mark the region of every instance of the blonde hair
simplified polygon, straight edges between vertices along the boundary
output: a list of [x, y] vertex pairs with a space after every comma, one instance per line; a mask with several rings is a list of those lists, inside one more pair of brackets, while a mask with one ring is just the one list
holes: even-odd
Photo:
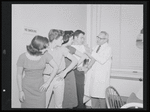
[[54, 41], [52, 40], [57, 40], [59, 37], [64, 35], [64, 34], [63, 30], [55, 29], [51, 29], [48, 34], [49, 41], [52, 42]]

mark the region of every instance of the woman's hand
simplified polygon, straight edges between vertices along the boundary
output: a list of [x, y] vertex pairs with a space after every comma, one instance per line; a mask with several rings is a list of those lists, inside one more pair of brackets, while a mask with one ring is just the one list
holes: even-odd
[[46, 91], [49, 86], [49, 84], [50, 83], [46, 82], [40, 87], [40, 90], [41, 92]]
[[19, 100], [22, 104], [24, 102], [25, 98], [24, 92], [22, 91], [20, 92], [19, 93]]

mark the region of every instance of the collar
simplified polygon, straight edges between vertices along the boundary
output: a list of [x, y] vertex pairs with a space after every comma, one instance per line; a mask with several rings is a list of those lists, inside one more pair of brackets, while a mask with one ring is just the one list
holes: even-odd
[[[107, 42], [102, 45], [101, 46], [100, 50], [105, 49], [107, 46], [108, 48], [108, 43]], [[96, 49], [97, 49], [99, 45], [97, 45]]]
[[30, 55], [27, 51], [25, 54], [28, 59], [36, 61], [41, 59], [41, 56], [36, 56]]
[[100, 46], [103, 47], [108, 46], [108, 43], [107, 42], [102, 45]]
[[107, 42], [102, 45], [101, 44], [101, 48], [104, 48], [108, 46], [108, 43]]

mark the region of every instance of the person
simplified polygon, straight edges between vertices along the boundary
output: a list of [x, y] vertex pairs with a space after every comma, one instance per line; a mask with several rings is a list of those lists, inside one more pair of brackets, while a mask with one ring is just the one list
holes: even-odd
[[[68, 49], [66, 47], [62, 46], [64, 32], [62, 30], [56, 29], [51, 29], [48, 34], [49, 40], [50, 45], [48, 49], [49, 49], [48, 51], [52, 56], [58, 67], [58, 72], [56, 76], [52, 82], [46, 93], [47, 99], [46, 104], [48, 109], [51, 106], [48, 104], [52, 104], [53, 103], [54, 107], [55, 108], [62, 108], [63, 99], [64, 93], [64, 78], [68, 72], [69, 72], [75, 67], [77, 63], [77, 59], [71, 54], [70, 54]], [[71, 60], [71, 64], [67, 67], [66, 68], [65, 61], [65, 57]], [[55, 99], [54, 100], [54, 102], [53, 102], [52, 102], [51, 98]], [[50, 77], [48, 76], [44, 75], [47, 77]], [[45, 71], [44, 74], [46, 74]], [[52, 94], [53, 93], [55, 94]]]
[[[73, 109], [80, 108], [85, 108], [85, 106], [83, 102], [84, 92], [84, 81], [85, 77], [84, 75], [84, 71], [81, 71], [83, 70], [79, 68], [82, 67], [82, 64], [81, 64], [74, 70], [76, 82], [77, 94], [78, 105], [75, 107], [73, 107]], [[74, 39], [73, 44], [70, 46], [72, 46], [82, 53], [85, 53], [86, 51], [85, 46], [84, 48], [84, 44], [85, 36], [84, 38], [85, 33], [84, 32], [80, 30], [76, 30], [74, 33], [73, 37]], [[75, 56], [78, 60], [81, 58], [75, 55]]]
[[[46, 53], [46, 48], [48, 45], [48, 39], [39, 35], [37, 35], [32, 39], [31, 44], [27, 46], [27, 52], [21, 54], [18, 59], [17, 64], [17, 81], [19, 92], [19, 99], [21, 103], [21, 108], [45, 108], [46, 104], [46, 92], [45, 92], [48, 87], [53, 79], [54, 75], [55, 76], [58, 69], [58, 68], [51, 55], [47, 52]], [[52, 71], [51, 76], [44, 84], [43, 71], [44, 69], [47, 63], [48, 64], [53, 67], [53, 73]], [[25, 76], [23, 73], [25, 72]], [[24, 77], [22, 76], [24, 75]]]
[[[88, 66], [85, 70], [84, 68], [84, 71], [89, 71], [86, 73], [90, 76], [87, 77], [89, 77], [85, 83], [85, 95], [90, 96], [91, 98], [92, 109], [93, 108], [106, 108], [105, 95], [105, 91], [108, 86], [109, 86], [110, 82], [110, 72], [112, 60], [112, 50], [110, 46], [108, 45], [109, 37], [108, 33], [104, 31], [101, 31], [97, 37], [97, 45], [94, 47], [92, 52], [91, 55], [92, 56], [94, 60], [90, 62]], [[91, 68], [90, 70], [88, 69]]]
[[[76, 86], [74, 72], [73, 70], [67, 74], [65, 78], [65, 82], [64, 97], [63, 104], [63, 108], [72, 108], [76, 106], [77, 106], [77, 101]], [[79, 51], [77, 50], [73, 47], [71, 45], [73, 42], [73, 33], [75, 33], [71, 30], [69, 31], [64, 31], [63, 41], [62, 46], [66, 47], [67, 49], [68, 47], [69, 52], [72, 54], [76, 55], [80, 57], [80, 61], [79, 59], [78, 64], [77, 66], [81, 64], [87, 57], [87, 55], [83, 54]], [[65, 58], [66, 67], [70, 65], [70, 60], [67, 58]]]

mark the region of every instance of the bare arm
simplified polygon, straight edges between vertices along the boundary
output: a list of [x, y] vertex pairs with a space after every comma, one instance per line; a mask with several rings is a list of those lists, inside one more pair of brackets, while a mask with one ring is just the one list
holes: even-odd
[[22, 84], [23, 74], [23, 67], [17, 67], [17, 83], [19, 91], [19, 98], [20, 102], [23, 102], [25, 100], [25, 96], [22, 88]]
[[22, 92], [22, 84], [23, 72], [23, 67], [17, 67], [17, 83], [19, 91], [20, 92]]
[[66, 57], [71, 60], [71, 64], [64, 70], [64, 74], [65, 72], [66, 74], [70, 71], [76, 66], [78, 62], [76, 58], [72, 55], [69, 53], [68, 53]]
[[77, 60], [74, 56], [69, 53], [68, 53], [66, 57], [70, 59], [71, 60], [71, 64], [62, 72], [58, 75], [61, 77], [57, 80], [62, 80], [67, 74], [67, 73], [73, 69], [77, 64], [78, 61]]
[[71, 64], [63, 71], [59, 74], [60, 78], [58, 79], [64, 79], [65, 75], [66, 76], [68, 72], [72, 70], [77, 64], [78, 61], [77, 60], [71, 53], [69, 53], [67, 48], [62, 48], [63, 52], [63, 56], [69, 59], [70, 61], [71, 59]]
[[53, 70], [48, 80], [40, 87], [40, 91], [44, 91], [47, 90], [47, 89], [54, 78], [55, 77], [58, 70], [58, 66], [57, 65], [54, 61], [53, 58], [49, 63], [53, 68]]
[[80, 52], [81, 51], [76, 50], [75, 55], [79, 56], [80, 57], [81, 57], [79, 61], [78, 62], [77, 66], [78, 66], [86, 59], [88, 59], [88, 56], [87, 55]]
[[45, 82], [49, 84], [50, 84], [56, 75], [57, 71], [58, 71], [58, 67], [56, 63], [55, 63], [53, 59], [48, 63], [52, 66], [53, 70], [50, 76], [50, 78]]

